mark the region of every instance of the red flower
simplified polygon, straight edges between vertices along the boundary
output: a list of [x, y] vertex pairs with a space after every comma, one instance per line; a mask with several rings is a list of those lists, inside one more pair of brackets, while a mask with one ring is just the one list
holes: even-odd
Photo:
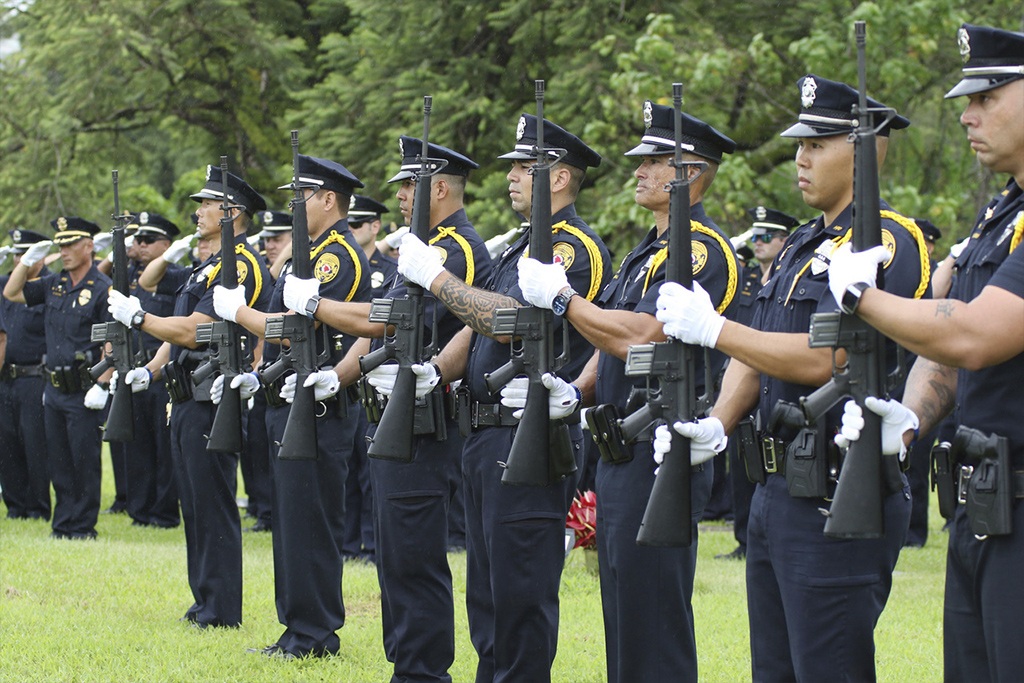
[[596, 492], [588, 491], [581, 495], [577, 495], [574, 499], [567, 516], [566, 527], [575, 530], [575, 541], [574, 548], [596, 548]]

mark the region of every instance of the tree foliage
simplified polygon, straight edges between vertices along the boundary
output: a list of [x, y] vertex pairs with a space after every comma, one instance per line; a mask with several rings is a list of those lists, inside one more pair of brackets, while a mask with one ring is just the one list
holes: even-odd
[[103, 222], [110, 212], [109, 170], [119, 168], [125, 206], [161, 211], [185, 224], [204, 166], [227, 154], [231, 165], [281, 207], [288, 197], [274, 190], [289, 175], [288, 129], [300, 128], [303, 152], [338, 159], [363, 179], [369, 193], [394, 204], [386, 179], [395, 172], [399, 134], [421, 134], [423, 94], [434, 96], [431, 139], [467, 153], [481, 164], [469, 188], [470, 216], [487, 236], [506, 229], [519, 219], [508, 209], [506, 164], [495, 158], [510, 148], [520, 112], [534, 112], [533, 79], [547, 79], [546, 115], [586, 140], [605, 157], [580, 196], [579, 209], [620, 254], [648, 228], [649, 215], [633, 203], [633, 162], [622, 155], [642, 133], [641, 106], [646, 98], [669, 104], [672, 81], [684, 83], [685, 109], [735, 138], [739, 148], [723, 165], [707, 200], [709, 212], [730, 232], [744, 229], [746, 208], [762, 203], [810, 218], [794, 186], [792, 142], [777, 137], [798, 111], [797, 78], [809, 72], [854, 83], [857, 76], [852, 21], [868, 21], [869, 92], [911, 118], [915, 125], [897, 135], [882, 176], [883, 196], [906, 214], [928, 217], [947, 231], [946, 244], [964, 235], [977, 207], [1004, 180], [989, 177], [975, 162], [957, 121], [963, 102], [942, 100], [960, 67], [954, 32], [962, 21], [1021, 29], [1020, 4], [1002, 0], [970, 5], [958, 0], [920, 0], [904, 3], [807, 0], [736, 3], [573, 0], [448, 0], [438, 3], [381, 3], [368, 0], [24, 0], [3, 3], [0, 36], [16, 36], [20, 46], [0, 63], [0, 217], [3, 226], [41, 227], [57, 214], [78, 214]]

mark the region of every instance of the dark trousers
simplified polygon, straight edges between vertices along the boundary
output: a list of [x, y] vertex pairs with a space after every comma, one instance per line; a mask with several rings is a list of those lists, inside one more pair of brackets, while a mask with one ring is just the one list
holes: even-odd
[[35, 518], [49, 520], [51, 512], [50, 486], [43, 402], [44, 380], [40, 377], [23, 377], [18, 379], [0, 381], [0, 484], [8, 518]]
[[[287, 628], [276, 643], [286, 651], [297, 656], [338, 652], [341, 643], [336, 633], [344, 624], [345, 614], [342, 596], [343, 546], [345, 513], [344, 489], [356, 420], [350, 417], [339, 418], [336, 405], [331, 405], [325, 415], [316, 419], [316, 459], [283, 460], [278, 457], [279, 445], [272, 446], [272, 503], [275, 597], [279, 622]], [[268, 407], [266, 415], [267, 435], [271, 444], [281, 443], [291, 406]], [[349, 405], [349, 416], [355, 413], [356, 405]]]
[[912, 499], [912, 507], [908, 535], [906, 541], [907, 545], [924, 546], [928, 537], [928, 512], [930, 485], [931, 450], [937, 434], [937, 429], [921, 436], [909, 453], [910, 465], [907, 473]]
[[242, 619], [242, 556], [240, 520], [235, 497], [237, 486], [237, 454], [207, 451], [207, 437], [211, 430], [215, 409], [212, 403], [189, 400], [173, 406], [171, 416], [171, 448], [174, 461], [187, 549], [188, 580], [195, 602], [186, 612], [186, 618], [199, 624], [217, 626], [239, 626]]
[[95, 537], [100, 504], [101, 470], [101, 427], [106, 411], [87, 409], [83, 403], [85, 391], [66, 395], [47, 385], [44, 391], [45, 401], [45, 421], [50, 472], [55, 494], [52, 527], [55, 534], [73, 537]]
[[[476, 683], [524, 681], [543, 683], [550, 680], [550, 669], [556, 654], [559, 614], [558, 592], [565, 553], [565, 518], [575, 493], [578, 474], [544, 487], [502, 485], [503, 468], [497, 463], [506, 459], [513, 441], [513, 427], [485, 427], [466, 437], [463, 455], [467, 529], [467, 608], [472, 642], [479, 656]], [[578, 468], [583, 466], [582, 435], [579, 425], [570, 428]]]
[[1024, 507], [1018, 499], [1014, 504], [1012, 516], [1013, 532], [1004, 536], [989, 536], [983, 540], [977, 539], [970, 528], [965, 506], [959, 505], [951, 525], [947, 554], [943, 630], [944, 652], [944, 677], [946, 681], [1018, 681], [1024, 668], [1024, 629], [1021, 624], [1024, 613], [1024, 588], [1020, 580], [1021, 569], [1024, 565]]
[[364, 410], [357, 407], [351, 416], [359, 422], [354, 431], [352, 451], [345, 488], [346, 514], [343, 553], [346, 557], [360, 557], [371, 560], [375, 560], [374, 501], [370, 466], [367, 456], [367, 444], [366, 439], [369, 423]]
[[706, 463], [703, 470], [691, 472], [691, 510], [692, 544], [688, 547], [654, 547], [637, 545], [636, 539], [655, 478], [650, 441], [633, 446], [634, 458], [629, 462], [614, 464], [602, 461], [597, 465], [597, 540], [608, 677], [609, 683], [630, 683], [634, 681], [697, 681], [697, 658], [691, 602], [698, 545], [697, 525], [712, 488], [712, 462]]
[[825, 519], [819, 509], [828, 505], [823, 499], [790, 498], [783, 475], [774, 474], [754, 491], [748, 531], [746, 570], [753, 681], [874, 681], [875, 671], [873, 631], [891, 590], [892, 574], [906, 536], [910, 511], [909, 486], [884, 499], [884, 537], [876, 539], [837, 540], [823, 535]]
[[369, 458], [374, 496], [377, 543], [377, 564], [381, 595], [385, 655], [394, 665], [393, 682], [430, 681], [451, 681], [448, 671], [454, 660], [455, 634], [452, 577], [447, 558], [450, 503], [460, 486], [462, 442], [456, 423], [449, 420], [447, 441], [439, 442], [429, 437], [417, 438], [413, 462], [407, 463]]
[[728, 446], [728, 454], [730, 470], [729, 477], [732, 493], [732, 501], [734, 512], [734, 536], [740, 549], [745, 553], [747, 542], [747, 531], [751, 500], [757, 486], [748, 479], [744, 465], [740, 458], [737, 439], [730, 439]]
[[716, 455], [713, 459], [712, 469], [714, 473], [711, 494], [704, 509], [703, 518], [707, 520], [733, 519], [733, 511], [732, 488], [729, 478], [728, 453], [723, 452]]
[[270, 444], [267, 437], [267, 429], [265, 419], [267, 408], [265, 395], [260, 391], [253, 398], [253, 404], [247, 414], [247, 423], [245, 447], [240, 456], [240, 468], [247, 497], [247, 514], [266, 524], [271, 524], [272, 509]]
[[168, 394], [163, 382], [154, 382], [148, 390], [133, 395], [134, 427], [134, 440], [124, 444], [127, 472], [127, 510], [130, 517], [138, 523], [163, 527], [173, 527], [179, 525], [178, 499], [170, 441], [170, 429], [167, 419]]

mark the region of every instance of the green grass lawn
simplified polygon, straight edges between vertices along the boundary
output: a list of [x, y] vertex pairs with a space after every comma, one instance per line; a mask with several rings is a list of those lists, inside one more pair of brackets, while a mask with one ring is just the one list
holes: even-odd
[[[270, 645], [281, 632], [274, 609], [271, 540], [268, 534], [244, 534], [244, 623], [240, 629], [195, 630], [177, 621], [192, 602], [186, 579], [184, 535], [181, 529], [165, 530], [133, 527], [125, 515], [101, 515], [95, 543], [50, 540], [48, 524], [0, 518], [0, 681], [337, 681], [356, 683], [389, 680], [390, 668], [381, 649], [379, 595], [374, 568], [368, 565], [346, 564], [344, 582], [347, 622], [341, 633], [342, 649], [340, 656], [324, 660], [279, 661], [245, 653], [246, 648]], [[946, 538], [932, 502], [932, 531], [927, 548], [904, 550], [897, 569], [892, 597], [876, 631], [878, 671], [881, 681], [936, 681], [941, 679], [941, 610]], [[743, 563], [713, 559], [715, 554], [729, 551], [735, 546], [730, 528], [719, 524], [702, 525], [694, 604], [702, 680], [712, 682], [750, 680]], [[559, 652], [553, 671], [553, 680], [584, 683], [604, 681], [603, 635], [598, 579], [586, 569], [581, 550], [571, 552], [562, 580]], [[450, 555], [455, 578], [457, 658], [451, 673], [456, 682], [473, 680], [477, 659], [470, 643], [464, 603], [465, 556]], [[112, 479], [106, 462], [103, 508], [113, 500]]]

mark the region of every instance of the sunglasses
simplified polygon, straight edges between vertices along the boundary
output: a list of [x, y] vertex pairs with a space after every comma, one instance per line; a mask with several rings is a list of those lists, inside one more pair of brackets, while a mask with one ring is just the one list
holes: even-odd
[[754, 243], [761, 242], [768, 243], [777, 237], [782, 237], [781, 233], [767, 233], [765, 234], [755, 235], [751, 237], [751, 242]]
[[149, 245], [155, 243], [159, 238], [155, 236], [149, 235], [135, 235], [134, 239], [136, 243]]

